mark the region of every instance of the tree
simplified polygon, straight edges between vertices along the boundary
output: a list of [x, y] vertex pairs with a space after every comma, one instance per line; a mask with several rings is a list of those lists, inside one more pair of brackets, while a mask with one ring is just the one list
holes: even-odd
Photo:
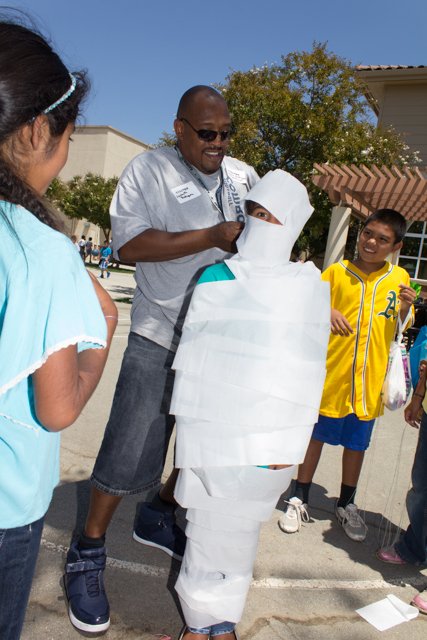
[[177, 142], [175, 133], [170, 133], [166, 131], [163, 131], [162, 135], [160, 137], [158, 142], [155, 146], [157, 148], [166, 146], [171, 147], [175, 146]]
[[85, 219], [101, 228], [107, 240], [109, 240], [111, 229], [109, 210], [112, 197], [118, 182], [118, 178], [105, 178], [99, 175], [89, 173], [84, 176], [76, 176], [66, 184], [56, 178], [52, 183], [47, 193], [47, 198], [66, 215], [72, 218]]
[[56, 177], [51, 183], [46, 194], [47, 199], [54, 205], [62, 210], [62, 203], [67, 196], [68, 188], [67, 184], [60, 179]]
[[417, 164], [417, 155], [408, 153], [408, 147], [393, 130], [380, 130], [372, 123], [369, 108], [356, 72], [349, 62], [327, 51], [326, 44], [314, 43], [312, 52], [294, 52], [282, 57], [281, 64], [268, 65], [245, 72], [235, 71], [228, 76], [225, 83], [217, 87], [227, 101], [235, 128], [230, 148], [231, 154], [252, 165], [261, 176], [271, 169], [281, 168], [297, 176], [309, 190], [312, 203], [316, 211], [298, 242], [298, 249], [313, 254], [321, 252], [325, 247], [331, 208], [327, 195], [312, 184], [313, 163], [398, 164]]

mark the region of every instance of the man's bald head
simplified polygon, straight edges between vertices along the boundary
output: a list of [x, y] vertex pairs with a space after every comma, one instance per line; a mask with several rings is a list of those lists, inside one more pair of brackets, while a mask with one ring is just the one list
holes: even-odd
[[206, 100], [209, 101], [217, 101], [226, 105], [225, 101], [221, 94], [215, 89], [209, 86], [203, 85], [197, 85], [187, 90], [182, 96], [179, 103], [177, 113], [177, 118], [188, 117], [189, 112], [192, 112], [195, 105]]
[[198, 85], [186, 90], [179, 103], [177, 116], [174, 122], [174, 128], [177, 140], [177, 145], [185, 160], [191, 164], [202, 173], [211, 174], [219, 170], [229, 143], [231, 124], [230, 115], [225, 101], [221, 94], [210, 86]]

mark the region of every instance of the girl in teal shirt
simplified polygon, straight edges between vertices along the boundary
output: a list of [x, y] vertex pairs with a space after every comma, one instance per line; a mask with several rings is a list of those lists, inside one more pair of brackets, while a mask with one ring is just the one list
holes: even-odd
[[94, 390], [101, 375], [117, 320], [117, 310], [110, 297], [87, 272], [71, 241], [57, 230], [58, 226], [43, 197], [50, 183], [66, 163], [70, 136], [79, 112], [79, 105], [87, 90], [87, 83], [83, 73], [70, 73], [50, 45], [38, 34], [0, 15], [0, 410], [0, 639], [17, 640], [20, 636], [40, 541], [44, 517], [58, 478], [59, 456], [59, 432], [74, 422]]

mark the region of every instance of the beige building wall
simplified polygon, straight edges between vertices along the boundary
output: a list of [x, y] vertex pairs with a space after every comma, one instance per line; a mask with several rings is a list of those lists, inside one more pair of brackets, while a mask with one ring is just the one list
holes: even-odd
[[[90, 173], [98, 174], [106, 178], [119, 177], [130, 160], [141, 153], [150, 150], [150, 146], [109, 126], [79, 126], [72, 136], [67, 163], [59, 175], [60, 179], [66, 182], [70, 180], [75, 176]], [[63, 215], [67, 235], [76, 235], [79, 240], [83, 234], [87, 240], [90, 236], [94, 244], [99, 245], [104, 239], [101, 229], [85, 220], [70, 219]]]
[[60, 180], [67, 182], [77, 175], [84, 175], [90, 172], [104, 176], [104, 171], [105, 157], [107, 145], [107, 137], [106, 132], [98, 131], [93, 132], [78, 128], [72, 136], [72, 141], [69, 147], [69, 153], [67, 162], [59, 175]]
[[427, 67], [383, 66], [357, 66], [358, 77], [366, 84], [365, 94], [378, 117], [378, 126], [393, 126], [403, 137], [412, 151], [419, 151], [421, 165], [427, 165]]
[[110, 130], [107, 137], [107, 143], [104, 168], [104, 174], [106, 177], [115, 176], [119, 177], [123, 170], [130, 160], [141, 153], [150, 149], [149, 145], [147, 145], [125, 135], [118, 136], [115, 132]]
[[73, 141], [70, 145], [69, 156], [66, 164], [58, 177], [64, 181], [68, 181], [77, 175], [84, 175], [88, 173], [99, 174], [106, 178], [119, 177], [129, 161], [137, 155], [150, 149], [150, 146], [109, 126], [82, 126], [77, 128], [72, 137]]
[[378, 122], [379, 126], [388, 126], [392, 125], [398, 132], [402, 134], [409, 147], [414, 151], [419, 151], [422, 165], [427, 165], [427, 84], [400, 85], [392, 84], [384, 87], [384, 100], [380, 110]]

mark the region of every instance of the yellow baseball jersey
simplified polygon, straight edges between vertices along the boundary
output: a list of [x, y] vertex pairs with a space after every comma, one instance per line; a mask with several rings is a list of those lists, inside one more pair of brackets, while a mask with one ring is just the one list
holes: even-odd
[[328, 267], [322, 274], [322, 279], [329, 282], [331, 287], [331, 307], [340, 311], [347, 319], [355, 332], [347, 337], [331, 335], [328, 347], [327, 360], [327, 374], [319, 414], [330, 417], [339, 418], [354, 412], [361, 420], [370, 420], [382, 414], [381, 391], [386, 371], [390, 344], [394, 337], [400, 302], [398, 298], [400, 284], [410, 285], [409, 275], [403, 268], [386, 263], [383, 268], [368, 275], [364, 273], [348, 260], [343, 260]]

